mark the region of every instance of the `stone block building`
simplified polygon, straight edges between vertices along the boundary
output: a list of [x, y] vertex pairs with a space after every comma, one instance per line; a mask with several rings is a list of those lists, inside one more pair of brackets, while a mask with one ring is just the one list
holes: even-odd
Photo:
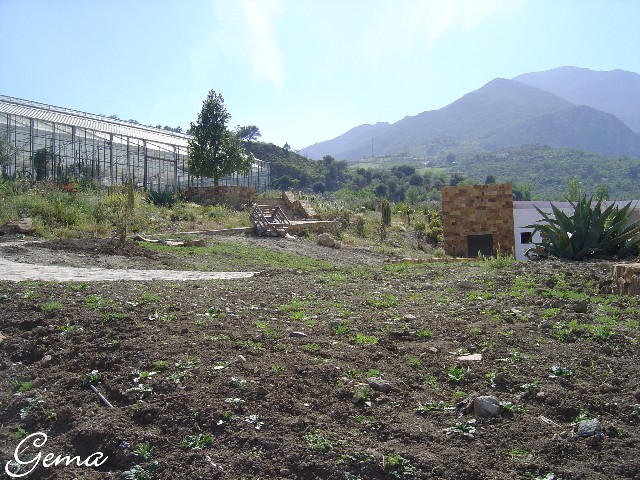
[[481, 254], [487, 256], [495, 255], [499, 252], [506, 254], [512, 254], [515, 247], [514, 238], [513, 196], [511, 184], [488, 184], [482, 185], [442, 187], [442, 216], [444, 243], [444, 250], [448, 255], [462, 257], [475, 257]]

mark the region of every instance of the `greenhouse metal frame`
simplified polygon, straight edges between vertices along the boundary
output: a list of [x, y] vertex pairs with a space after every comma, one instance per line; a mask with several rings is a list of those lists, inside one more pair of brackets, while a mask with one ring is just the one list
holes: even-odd
[[[179, 191], [190, 187], [213, 186], [213, 178], [197, 178], [189, 174], [187, 146], [191, 136], [101, 116], [0, 95], [0, 134], [5, 136], [8, 152], [3, 156], [8, 160], [2, 166], [2, 174], [6, 177], [24, 177], [34, 180], [50, 180], [60, 184], [76, 180], [84, 181], [95, 180], [102, 186], [112, 186], [132, 181], [137, 188], [156, 191]], [[237, 173], [219, 180], [221, 186], [235, 185], [255, 188], [258, 193], [270, 188], [270, 172], [269, 163], [256, 159], [248, 173]]]

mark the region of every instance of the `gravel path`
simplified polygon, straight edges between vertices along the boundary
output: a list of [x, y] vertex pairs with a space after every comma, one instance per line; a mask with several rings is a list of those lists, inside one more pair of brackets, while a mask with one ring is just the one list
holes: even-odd
[[[167, 270], [117, 269], [94, 267], [88, 267], [84, 268], [55, 265], [45, 265], [12, 261], [1, 257], [5, 253], [0, 247], [0, 280], [17, 281], [31, 280], [50, 281], [114, 281], [123, 280], [146, 281], [156, 280], [177, 281], [200, 280], [219, 280], [240, 279], [252, 277], [257, 272], [214, 272]], [[3, 247], [23, 244], [23, 242], [2, 243]]]

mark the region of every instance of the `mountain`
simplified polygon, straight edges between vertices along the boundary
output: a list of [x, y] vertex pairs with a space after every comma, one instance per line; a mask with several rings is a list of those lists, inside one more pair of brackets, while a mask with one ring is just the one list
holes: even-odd
[[423, 112], [414, 116], [409, 116], [393, 124], [361, 125], [334, 139], [318, 143], [302, 149], [301, 153], [312, 158], [321, 158], [325, 155], [330, 155], [337, 159], [356, 160], [369, 155], [373, 152], [377, 156], [400, 154], [422, 157], [438, 153], [459, 145], [468, 144], [491, 151], [511, 146], [536, 143], [559, 147], [575, 148], [606, 155], [640, 155], [640, 136], [612, 114], [587, 106], [578, 105], [560, 96], [519, 81], [497, 78], [475, 91], [469, 93], [442, 109]]
[[577, 105], [585, 105], [615, 115], [634, 131], [640, 133], [640, 75], [635, 73], [621, 70], [605, 71], [594, 71], [585, 68], [571, 67], [562, 67], [551, 70], [520, 75], [512, 79], [531, 86], [536, 87], [564, 98]]

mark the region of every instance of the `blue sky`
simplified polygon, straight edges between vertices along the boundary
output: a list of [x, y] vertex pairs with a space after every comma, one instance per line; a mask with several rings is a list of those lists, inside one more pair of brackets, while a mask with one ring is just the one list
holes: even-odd
[[406, 116], [443, 107], [497, 77], [511, 78], [520, 74], [570, 65], [598, 70], [621, 69], [640, 73], [640, 0], [168, 0], [0, 0], [0, 43], [2, 47], [0, 94], [96, 113], [137, 120], [141, 123], [188, 127], [196, 118], [210, 88], [220, 93], [231, 116], [230, 126], [257, 124], [265, 141], [300, 149], [314, 143], [333, 138], [358, 125], [380, 121], [394, 122]]

